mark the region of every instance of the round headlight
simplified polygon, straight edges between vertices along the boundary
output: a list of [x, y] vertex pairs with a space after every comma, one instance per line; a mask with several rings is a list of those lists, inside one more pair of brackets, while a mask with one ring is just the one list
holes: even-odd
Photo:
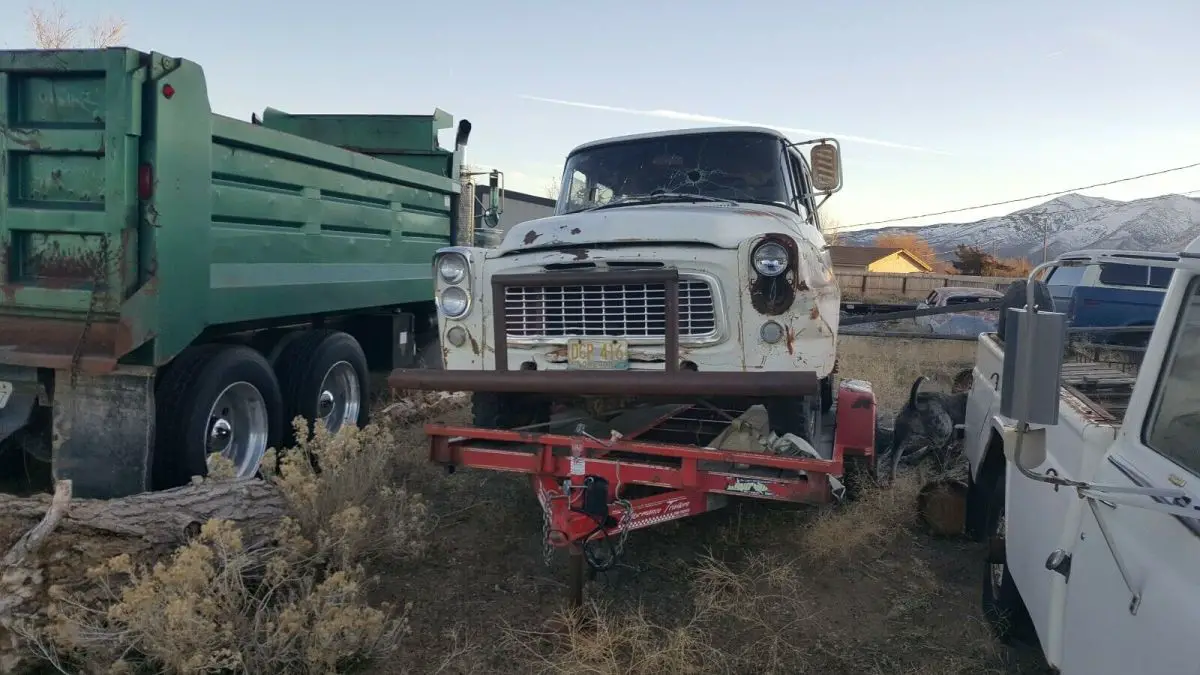
[[754, 251], [752, 257], [753, 266], [760, 275], [771, 277], [777, 276], [785, 272], [789, 263], [787, 250], [780, 244], [773, 242], [767, 242], [757, 247]]
[[467, 262], [464, 256], [457, 254], [448, 254], [441, 257], [438, 262], [438, 273], [445, 282], [453, 284], [458, 283], [466, 277], [467, 271]]
[[439, 297], [439, 306], [443, 314], [449, 318], [457, 318], [463, 316], [467, 311], [469, 302], [467, 293], [461, 288], [457, 287], [451, 287], [444, 290]]

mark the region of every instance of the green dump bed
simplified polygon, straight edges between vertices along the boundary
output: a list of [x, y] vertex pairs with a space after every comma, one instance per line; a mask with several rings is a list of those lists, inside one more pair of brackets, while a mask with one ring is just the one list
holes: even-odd
[[212, 114], [202, 68], [190, 61], [123, 49], [0, 52], [0, 363], [105, 372], [120, 364], [162, 365], [211, 327], [251, 326], [432, 300], [431, 255], [451, 241], [452, 215], [457, 204], [459, 154], [439, 148], [435, 134], [451, 122], [443, 112], [428, 116], [292, 116], [268, 109], [260, 125]]

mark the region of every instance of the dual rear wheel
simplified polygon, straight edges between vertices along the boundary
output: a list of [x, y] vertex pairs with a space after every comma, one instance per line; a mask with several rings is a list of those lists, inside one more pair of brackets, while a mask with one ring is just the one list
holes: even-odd
[[257, 475], [267, 450], [295, 443], [291, 420], [301, 415], [310, 425], [320, 419], [332, 433], [347, 424], [364, 425], [369, 417], [367, 360], [359, 343], [349, 334], [330, 330], [314, 330], [298, 334], [282, 346], [273, 367], [261, 353], [245, 345], [215, 343], [189, 348], [168, 366], [157, 384], [155, 445], [152, 464], [154, 488], [165, 489], [189, 483], [192, 476], [206, 476], [218, 455], [232, 463], [236, 478], [250, 478]]

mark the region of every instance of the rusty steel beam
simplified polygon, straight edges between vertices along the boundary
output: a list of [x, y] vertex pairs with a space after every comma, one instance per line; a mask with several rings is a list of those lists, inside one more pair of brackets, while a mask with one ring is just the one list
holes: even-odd
[[710, 372], [682, 370], [670, 372], [630, 371], [490, 371], [397, 369], [390, 374], [388, 381], [391, 388], [400, 390], [451, 391], [577, 395], [621, 395], [670, 396], [674, 395], [795, 396], [813, 395], [819, 393], [819, 379], [813, 371], [773, 372]]

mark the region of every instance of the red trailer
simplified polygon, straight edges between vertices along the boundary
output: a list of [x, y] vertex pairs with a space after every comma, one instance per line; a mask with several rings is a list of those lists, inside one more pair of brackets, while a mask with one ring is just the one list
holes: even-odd
[[[607, 419], [608, 437], [589, 432], [587, 423], [579, 422], [572, 433], [548, 433], [531, 428], [501, 429], [427, 424], [431, 460], [453, 469], [465, 467], [529, 474], [543, 509], [547, 562], [554, 547], [567, 548], [571, 554], [572, 602], [581, 602], [584, 562], [596, 569], [607, 569], [619, 556], [628, 532], [722, 508], [733, 498], [754, 498], [819, 505], [843, 499], [850, 476], [870, 471], [874, 464], [876, 401], [869, 382], [843, 380], [817, 440], [807, 454], [723, 450], [664, 439], [680, 439], [694, 424], [733, 424], [740, 411], [726, 410], [698, 398], [691, 402], [643, 404]], [[442, 389], [462, 373], [399, 370], [389, 380], [395, 389]], [[490, 387], [529, 391], [535, 386]], [[675, 374], [662, 373], [664, 381]]]

